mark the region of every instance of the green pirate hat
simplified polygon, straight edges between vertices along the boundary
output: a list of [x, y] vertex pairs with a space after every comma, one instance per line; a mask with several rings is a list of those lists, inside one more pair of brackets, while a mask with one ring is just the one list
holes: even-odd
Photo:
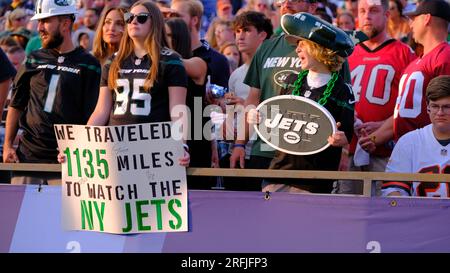
[[348, 57], [353, 51], [355, 45], [351, 38], [342, 30], [319, 18], [305, 12], [301, 12], [294, 15], [286, 14], [281, 17], [281, 26], [285, 32], [287, 41], [292, 44], [297, 45], [298, 40], [302, 39], [306, 39], [316, 43], [326, 48], [328, 48], [336, 52], [340, 57]]

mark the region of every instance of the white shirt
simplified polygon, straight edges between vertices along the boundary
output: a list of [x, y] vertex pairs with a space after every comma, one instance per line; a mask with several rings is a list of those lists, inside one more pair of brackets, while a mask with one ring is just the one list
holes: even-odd
[[321, 87], [327, 84], [331, 78], [332, 77], [331, 73], [317, 73], [312, 71], [309, 71], [308, 75], [307, 73], [307, 82], [308, 86], [314, 89]]
[[[395, 146], [388, 163], [386, 167], [386, 172], [411, 173], [450, 173], [450, 144], [443, 146], [436, 139], [432, 131], [432, 123], [422, 128], [410, 132], [401, 137]], [[415, 182], [413, 184], [411, 195], [416, 196], [441, 197], [450, 197], [447, 183], [434, 184]], [[388, 188], [382, 190], [383, 197], [392, 191], [396, 191], [399, 189]], [[402, 195], [408, 195], [403, 190]]]
[[[229, 89], [231, 92], [235, 92], [235, 95], [245, 100], [247, 98], [250, 91], [250, 86], [244, 83], [244, 80], [249, 68], [249, 65], [243, 64], [231, 73], [229, 80]], [[249, 140], [245, 147], [245, 156], [248, 160], [251, 153], [253, 142], [252, 140]], [[232, 154], [232, 145], [229, 145], [228, 153]], [[234, 124], [234, 128], [237, 128], [237, 121], [235, 120]], [[252, 139], [252, 137], [249, 138]]]
[[229, 89], [231, 92], [235, 92], [235, 95], [244, 99], [245, 100], [246, 99], [248, 95], [251, 87], [244, 83], [244, 79], [248, 71], [250, 65], [244, 64], [231, 73], [229, 80]]

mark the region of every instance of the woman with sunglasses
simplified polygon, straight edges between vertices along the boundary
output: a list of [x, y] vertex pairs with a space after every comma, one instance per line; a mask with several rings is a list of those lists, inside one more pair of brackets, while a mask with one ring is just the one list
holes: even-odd
[[122, 8], [108, 7], [103, 13], [100, 19], [100, 23], [97, 29], [94, 40], [93, 50], [93, 54], [99, 61], [103, 65], [114, 53], [118, 51], [119, 47], [124, 31], [125, 26], [124, 15], [124, 11]]
[[[110, 64], [106, 64], [103, 70], [99, 97], [96, 108], [88, 121], [88, 125], [119, 125], [154, 122], [176, 121], [181, 123], [186, 129], [186, 94], [187, 78], [185, 69], [178, 55], [167, 47], [163, 17], [157, 6], [151, 2], [143, 1], [138, 1], [130, 8], [130, 12], [125, 14], [126, 29], [117, 53]], [[185, 154], [179, 161], [180, 165], [185, 166], [189, 164], [190, 157], [185, 144]]]

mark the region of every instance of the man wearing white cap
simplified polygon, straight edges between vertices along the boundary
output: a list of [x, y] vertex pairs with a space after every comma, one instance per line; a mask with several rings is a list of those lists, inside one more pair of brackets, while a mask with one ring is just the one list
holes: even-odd
[[[38, 31], [42, 41], [42, 49], [34, 51], [30, 54], [19, 70], [14, 81], [12, 97], [7, 116], [3, 158], [4, 162], [47, 163], [57, 163], [57, 145], [53, 124], [86, 124], [97, 102], [100, 77], [100, 64], [92, 55], [80, 48], [75, 48], [71, 40], [71, 32], [76, 12], [75, 5], [67, 0], [37, 0], [36, 5], [36, 13], [30, 20], [38, 20]], [[61, 177], [59, 173], [27, 173], [13, 172], [11, 184], [59, 184]], [[17, 150], [13, 147], [13, 143], [19, 127], [20, 118], [20, 126], [23, 130]]]

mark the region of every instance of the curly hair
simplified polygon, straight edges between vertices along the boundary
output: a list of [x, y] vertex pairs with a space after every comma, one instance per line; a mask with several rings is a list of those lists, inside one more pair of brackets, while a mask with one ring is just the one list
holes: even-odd
[[309, 54], [310, 54], [319, 62], [324, 64], [331, 72], [335, 72], [340, 70], [345, 60], [344, 58], [340, 56], [334, 51], [330, 49], [324, 47], [316, 43], [309, 40], [301, 40], [306, 46]]

